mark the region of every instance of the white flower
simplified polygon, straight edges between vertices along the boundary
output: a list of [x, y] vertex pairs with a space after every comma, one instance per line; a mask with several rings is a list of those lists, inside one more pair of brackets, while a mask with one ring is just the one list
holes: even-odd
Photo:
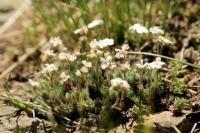
[[148, 33], [148, 29], [140, 24], [138, 23], [136, 24], [135, 24], [129, 28], [132, 33], [138, 33], [139, 34]]
[[128, 51], [129, 49], [129, 45], [127, 44], [123, 44], [121, 48], [122, 48], [122, 51]]
[[91, 58], [94, 58], [102, 55], [103, 53], [103, 51], [101, 50], [95, 49], [91, 49], [89, 54], [87, 56]]
[[77, 29], [72, 33], [77, 34], [78, 34], [82, 32], [84, 30], [80, 28], [78, 29]]
[[112, 39], [106, 38], [102, 40], [99, 40], [98, 42], [98, 46], [102, 49], [108, 46], [110, 46], [114, 44], [114, 40]]
[[69, 54], [65, 53], [61, 52], [58, 56], [58, 59], [62, 61], [62, 60], [66, 60], [68, 55]]
[[49, 56], [56, 56], [56, 52], [55, 54], [53, 50], [49, 50], [49, 49], [45, 51], [44, 50], [44, 54], [48, 55]]
[[115, 56], [117, 59], [120, 59], [124, 58], [127, 53], [127, 52], [129, 49], [129, 48], [128, 44], [123, 44], [125, 45], [122, 45], [121, 49], [115, 49], [116, 53], [117, 52]]
[[157, 26], [154, 26], [150, 28], [149, 31], [150, 33], [155, 34], [164, 34], [164, 31]]
[[69, 78], [70, 80], [70, 76], [68, 75], [64, 72], [63, 71], [60, 75], [60, 80], [61, 78], [62, 82], [66, 82]]
[[105, 39], [97, 41], [95, 38], [90, 44], [89, 44], [92, 49], [97, 49], [98, 48], [102, 49], [108, 46], [110, 46], [114, 44], [114, 40], [113, 39], [105, 38]]
[[73, 54], [75, 55], [73, 56], [77, 56], [81, 54], [79, 49], [76, 49]]
[[95, 39], [89, 43], [91, 49], [97, 49], [98, 47], [98, 41]]
[[165, 66], [165, 63], [161, 61], [161, 58], [159, 57], [157, 57], [155, 61], [150, 63], [149, 62], [149, 67], [152, 69], [161, 69], [164, 64]]
[[141, 60], [141, 63], [137, 63], [136, 66], [141, 69], [147, 68], [150, 69], [149, 67], [149, 63], [145, 62], [147, 63], [143, 64], [143, 60]]
[[84, 27], [77, 29], [72, 33], [76, 34], [87, 33], [88, 31], [87, 27], [86, 26], [82, 26]]
[[115, 57], [118, 59], [123, 59], [125, 57], [125, 53], [121, 51], [120, 51], [116, 53]]
[[76, 70], [75, 75], [77, 76], [81, 76], [81, 72], [78, 70]]
[[105, 52], [107, 53], [104, 53], [105, 58], [101, 57], [100, 56], [101, 68], [103, 69], [110, 68], [108, 69], [113, 69], [117, 67], [116, 63], [114, 62], [112, 62], [112, 57], [109, 52]]
[[56, 65], [52, 64], [45, 64], [45, 67], [42, 71], [43, 74], [48, 73], [55, 71], [59, 70], [58, 69]]
[[69, 50], [65, 47], [62, 47], [62, 50], [66, 52]]
[[78, 58], [74, 55], [72, 55], [68, 53], [65, 53], [61, 52], [58, 57], [59, 60], [65, 60], [74, 61]]
[[102, 55], [103, 53], [103, 51], [101, 50], [96, 50], [96, 54], [98, 55]]
[[63, 44], [62, 40], [58, 37], [51, 37], [49, 43], [55, 47], [56, 47]]
[[91, 68], [92, 67], [92, 63], [90, 62], [85, 61], [87, 60], [83, 60], [82, 62], [85, 67]]
[[129, 83], [125, 80], [123, 80], [120, 78], [114, 78], [116, 79], [112, 79], [111, 82], [111, 87], [121, 89], [129, 89], [130, 87]]
[[95, 50], [91, 49], [90, 51], [91, 52], [87, 54], [87, 58], [88, 57], [92, 58], [97, 57], [97, 54]]
[[113, 69], [117, 67], [117, 65], [115, 63], [111, 62], [110, 67], [110, 69]]
[[29, 79], [29, 82], [32, 87], [39, 87], [40, 83], [32, 80], [33, 79]]
[[87, 69], [89, 68], [85, 66], [82, 66], [80, 70], [82, 71], [80, 72], [86, 73], [90, 70]]
[[66, 77], [66, 73], [64, 72], [63, 71], [60, 75], [60, 78], [63, 79]]
[[78, 58], [74, 55], [68, 55], [67, 57], [69, 61], [74, 61]]
[[95, 20], [88, 24], [88, 28], [90, 29], [103, 24], [105, 22], [101, 19], [97, 20]]
[[147, 68], [150, 69], [149, 67], [149, 63], [144, 63], [146, 64], [136, 64], [137, 67], [141, 69]]
[[101, 68], [104, 69], [108, 68], [111, 64], [112, 58], [112, 56], [108, 55], [106, 58], [100, 57], [101, 64]]
[[130, 69], [130, 63], [128, 62], [125, 63], [120, 65], [120, 69], [124, 71], [126, 71]]

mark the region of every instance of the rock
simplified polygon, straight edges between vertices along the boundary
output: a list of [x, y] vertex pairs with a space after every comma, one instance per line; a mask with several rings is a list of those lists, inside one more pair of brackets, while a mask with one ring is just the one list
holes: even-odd
[[13, 114], [14, 112], [18, 110], [18, 109], [15, 108], [10, 106], [2, 105], [1, 104], [0, 111], [0, 117], [1, 117]]
[[173, 113], [169, 111], [164, 111], [158, 114], [155, 114], [147, 116], [143, 119], [145, 119], [145, 121], [144, 125], [148, 125], [153, 127], [153, 131], [156, 133], [162, 132], [163, 133], [176, 133], [175, 127], [182, 121], [185, 119], [185, 115], [179, 117], [173, 116]]
[[190, 113], [192, 112], [188, 111], [182, 111], [185, 113], [181, 116], [177, 117], [178, 116], [173, 116], [173, 113], [169, 111], [164, 111], [158, 114], [155, 114], [147, 116], [144, 118], [145, 120], [144, 126], [148, 125], [152, 127], [154, 133], [161, 133], [159, 132], [166, 133], [177, 133], [176, 129], [177, 130], [178, 130], [182, 133], [189, 133], [192, 129], [195, 123], [196, 123], [200, 122], [200, 111]]
[[145, 124], [152, 125], [154, 125], [154, 123], [158, 123], [162, 126], [175, 125], [179, 124], [185, 117], [183, 116], [177, 117], [173, 116], [173, 113], [169, 111], [164, 111], [160, 113], [147, 116], [143, 119], [145, 119]]
[[[20, 115], [16, 115], [16, 111], [19, 111], [16, 108], [5, 105], [1, 105], [0, 110], [0, 133], [5, 133], [22, 132], [29, 132], [30, 130], [35, 131], [42, 132], [41, 127], [42, 127], [40, 122], [36, 119], [28, 117], [26, 114], [27, 113], [21, 113]], [[41, 129], [38, 129], [39, 128]]]
[[14, 133], [11, 131], [7, 130], [4, 128], [0, 127], [0, 132], [3, 133]]

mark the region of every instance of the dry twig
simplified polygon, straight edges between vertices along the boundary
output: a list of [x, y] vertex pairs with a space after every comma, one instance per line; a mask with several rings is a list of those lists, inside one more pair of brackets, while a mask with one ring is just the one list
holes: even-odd
[[190, 133], [193, 133], [197, 125], [197, 124], [196, 122], [193, 126], [192, 131], [191, 129]]
[[176, 126], [173, 126], [174, 130], [178, 133], [182, 133], [181, 132]]

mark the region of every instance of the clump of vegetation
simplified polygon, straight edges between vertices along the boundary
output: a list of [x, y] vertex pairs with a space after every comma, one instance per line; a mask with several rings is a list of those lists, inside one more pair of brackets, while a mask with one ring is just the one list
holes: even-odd
[[[164, 46], [170, 48], [174, 46], [174, 42], [170, 39], [169, 34], [163, 30], [166, 26], [167, 18], [171, 16], [176, 9], [171, 10], [172, 7], [176, 7], [179, 2], [169, 1], [171, 2], [164, 1], [155, 7], [153, 1], [125, 1], [91, 1], [85, 2], [85, 0], [71, 1], [62, 1], [50, 0], [49, 2], [36, 0], [35, 6], [40, 11], [40, 16], [47, 26], [49, 39], [47, 47], [41, 54], [42, 59], [45, 63], [41, 65], [41, 70], [37, 72], [37, 78], [29, 80], [29, 89], [28, 93], [32, 95], [31, 103], [19, 101], [26, 106], [33, 109], [44, 118], [52, 122], [52, 127], [58, 127], [62, 126], [64, 130], [67, 128], [74, 130], [78, 129], [89, 130], [89, 127], [97, 127], [96, 131], [112, 129], [118, 125], [128, 122], [130, 119], [134, 119], [141, 126], [143, 122], [143, 115], [167, 109], [171, 109], [174, 113], [181, 112], [184, 108], [186, 101], [183, 97], [183, 87], [187, 81], [187, 77], [179, 77], [179, 66], [167, 65], [173, 62], [190, 66], [196, 68], [200, 68], [198, 65], [192, 64], [182, 60], [162, 55]], [[154, 16], [151, 14], [158, 11], [163, 15]], [[9, 93], [10, 99], [15, 98]], [[111, 5], [110, 9], [105, 5]], [[171, 72], [170, 74], [166, 73], [166, 70]], [[144, 10], [148, 8], [149, 13]], [[137, 17], [138, 13], [143, 15]], [[170, 79], [166, 79], [167, 74]], [[12, 104], [17, 104], [11, 100]], [[27, 107], [22, 109], [27, 111]]]

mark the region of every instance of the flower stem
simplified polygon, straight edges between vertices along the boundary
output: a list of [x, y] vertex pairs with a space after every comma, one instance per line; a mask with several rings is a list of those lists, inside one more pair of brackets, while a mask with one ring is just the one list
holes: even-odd
[[128, 54], [144, 55], [152, 56], [157, 57], [159, 57], [170, 60], [184, 64], [192, 67], [200, 69], [200, 65], [196, 65], [191, 63], [185, 62], [185, 61], [174, 58], [169, 57], [167, 56], [156, 54], [145, 52], [138, 52], [132, 51], [134, 52], [128, 52]]

